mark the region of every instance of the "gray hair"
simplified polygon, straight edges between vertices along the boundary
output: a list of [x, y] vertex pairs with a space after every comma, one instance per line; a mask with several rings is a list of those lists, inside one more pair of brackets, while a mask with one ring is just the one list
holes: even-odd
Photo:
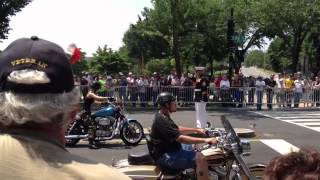
[[[78, 104], [80, 99], [80, 91], [78, 87], [75, 87], [71, 92], [58, 94], [49, 93], [45, 94], [26, 94], [10, 92], [0, 92], [0, 123], [7, 126], [13, 123], [18, 124], [24, 124], [28, 122], [33, 122], [40, 123], [51, 122], [58, 123], [63, 125], [69, 116], [69, 112], [73, 110], [74, 106]], [[29, 84], [33, 77], [35, 82], [39, 82], [39, 72], [35, 70], [31, 70], [24, 71], [16, 71], [11, 73], [9, 77], [15, 81], [20, 81], [18, 82], [22, 84], [25, 79]], [[40, 79], [47, 79], [46, 74], [42, 73]], [[24, 78], [26, 73], [28, 74], [28, 79]]]

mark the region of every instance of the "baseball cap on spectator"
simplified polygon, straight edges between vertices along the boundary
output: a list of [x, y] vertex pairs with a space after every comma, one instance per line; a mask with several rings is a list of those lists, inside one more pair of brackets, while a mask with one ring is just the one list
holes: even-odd
[[129, 72], [128, 75], [132, 75], [132, 72]]
[[119, 72], [119, 75], [121, 76], [125, 75], [121, 72]]
[[[29, 93], [33, 94], [44, 93], [59, 93], [70, 92], [74, 87], [74, 83], [72, 70], [69, 59], [63, 49], [55, 43], [33, 36], [30, 38], [24, 38], [18, 39], [11, 43], [0, 55], [0, 91], [11, 91], [17, 93]], [[19, 71], [26, 71], [28, 70], [34, 70], [40, 74], [44, 74], [44, 78], [40, 78], [36, 80], [30, 81], [27, 76], [22, 80], [16, 80], [14, 74]]]

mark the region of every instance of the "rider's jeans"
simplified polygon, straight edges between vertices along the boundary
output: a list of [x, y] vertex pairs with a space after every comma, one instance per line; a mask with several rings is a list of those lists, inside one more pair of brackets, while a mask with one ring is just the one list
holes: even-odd
[[166, 153], [160, 157], [157, 161], [157, 165], [159, 165], [161, 169], [166, 170], [176, 170], [180, 171], [191, 168], [195, 168], [196, 166], [196, 152], [194, 151], [190, 151], [181, 149], [178, 151], [174, 152]]

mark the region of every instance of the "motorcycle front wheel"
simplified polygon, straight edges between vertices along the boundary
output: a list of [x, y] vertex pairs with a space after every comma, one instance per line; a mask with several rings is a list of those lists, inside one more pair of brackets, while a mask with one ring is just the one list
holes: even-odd
[[129, 121], [128, 123], [124, 124], [120, 131], [120, 136], [123, 141], [126, 145], [133, 146], [138, 145], [139, 143], [142, 139], [144, 134], [143, 132], [143, 128], [141, 124], [139, 122], [135, 121]]
[[[249, 168], [250, 171], [252, 176], [256, 179], [254, 180], [262, 180], [263, 178], [265, 167], [266, 166], [262, 165], [256, 164], [258, 165], [251, 165]], [[230, 179], [235, 180], [251, 180], [241, 171], [240, 175], [240, 179], [238, 176], [236, 176]]]

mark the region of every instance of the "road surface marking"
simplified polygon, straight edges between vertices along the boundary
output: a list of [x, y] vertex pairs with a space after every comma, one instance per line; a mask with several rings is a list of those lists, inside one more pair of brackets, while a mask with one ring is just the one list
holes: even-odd
[[295, 152], [300, 151], [298, 150], [300, 149], [295, 146], [282, 139], [260, 139], [261, 142], [273, 149], [282, 155], [287, 154], [291, 152]]
[[[309, 113], [293, 113], [289, 111], [288, 112], [282, 111], [265, 112], [261, 112], [251, 111], [253, 113], [270, 118], [282, 121], [310, 129], [315, 131], [320, 132], [320, 124], [316, 124], [319, 123], [320, 123], [320, 114], [318, 113], [311, 114]], [[314, 117], [309, 117], [312, 116]], [[314, 124], [309, 124], [312, 123]]]

